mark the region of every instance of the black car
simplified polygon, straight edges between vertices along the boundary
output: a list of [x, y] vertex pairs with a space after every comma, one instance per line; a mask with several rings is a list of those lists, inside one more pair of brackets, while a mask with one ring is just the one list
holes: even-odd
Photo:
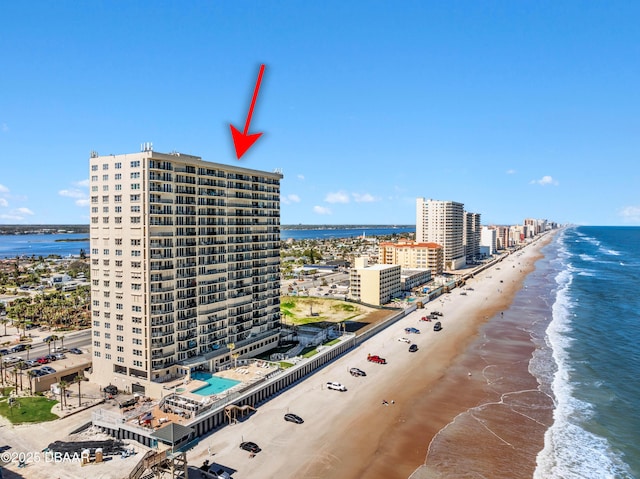
[[255, 443], [253, 442], [242, 442], [239, 447], [244, 450], [255, 454], [261, 451], [260, 447]]
[[415, 344], [411, 344], [408, 350], [410, 352], [416, 352], [418, 350], [418, 346]]
[[349, 372], [350, 372], [351, 375], [357, 377], [362, 376], [366, 376], [366, 374], [363, 370], [353, 367], [355, 368], [350, 368]]
[[102, 390], [106, 393], [112, 395], [116, 395], [118, 392], [118, 390], [116, 386], [114, 385], [108, 385]]
[[1, 356], [8, 355], [10, 353], [9, 349], [0, 349], [0, 354]]
[[436, 322], [434, 326], [434, 331], [439, 331], [443, 328], [442, 327], [440, 322]]
[[76, 348], [71, 348], [70, 350], [69, 348], [69, 353], [74, 354], [82, 354], [82, 351], [80, 349]]
[[13, 353], [24, 351], [26, 350], [26, 346], [23, 344], [19, 344], [12, 347], [10, 351]]
[[295, 414], [289, 413], [288, 413], [284, 415], [284, 417], [285, 421], [292, 422], [297, 424], [301, 424], [305, 421], [302, 418]]

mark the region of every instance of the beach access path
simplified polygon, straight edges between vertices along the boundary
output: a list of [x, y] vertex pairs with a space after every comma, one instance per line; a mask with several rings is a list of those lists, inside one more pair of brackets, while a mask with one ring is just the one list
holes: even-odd
[[[368, 478], [406, 478], [424, 462], [430, 439], [460, 412], [441, 404], [434, 404], [425, 417], [424, 403], [429, 397], [429, 392], [448, 371], [456, 359], [476, 336], [480, 326], [500, 310], [507, 309], [527, 273], [533, 270], [540, 249], [552, 236], [536, 241], [468, 281], [465, 288], [458, 288], [413, 312], [298, 384], [258, 407], [258, 411], [243, 422], [225, 427], [203, 438], [188, 454], [189, 466], [199, 467], [205, 459], [233, 470], [233, 479], [266, 478], [345, 479]], [[442, 331], [433, 331], [434, 322], [424, 322], [419, 319], [433, 310], [442, 311]], [[242, 441], [255, 441], [263, 450], [254, 456], [238, 447]], [[283, 416], [289, 412], [302, 416], [305, 422], [299, 425], [284, 421]], [[343, 383], [347, 392], [329, 390], [325, 384], [330, 381]], [[378, 355], [388, 360], [386, 365], [367, 362], [367, 354]], [[419, 347], [418, 351], [410, 354], [407, 343], [398, 341], [398, 337], [407, 337]], [[366, 371], [366, 377], [353, 377], [348, 372], [352, 366]], [[470, 380], [481, 377], [483, 364], [468, 372]], [[416, 327], [421, 334], [405, 334], [405, 327]]]

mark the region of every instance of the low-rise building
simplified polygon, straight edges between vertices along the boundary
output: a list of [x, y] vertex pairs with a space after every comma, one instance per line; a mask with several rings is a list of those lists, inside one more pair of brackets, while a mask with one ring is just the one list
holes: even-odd
[[410, 291], [431, 281], [432, 278], [430, 269], [409, 269], [401, 268], [401, 291]]
[[390, 265], [376, 264], [369, 266], [366, 258], [358, 258], [355, 262], [355, 266], [350, 272], [350, 297], [355, 300], [374, 305], [382, 305], [401, 295], [401, 267], [398, 265]]

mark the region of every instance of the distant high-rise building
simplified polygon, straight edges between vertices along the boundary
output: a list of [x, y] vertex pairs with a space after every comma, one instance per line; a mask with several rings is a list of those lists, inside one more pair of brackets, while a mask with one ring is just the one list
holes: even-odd
[[435, 243], [444, 247], [444, 254], [445, 269], [452, 270], [458, 269], [466, 264], [466, 259], [464, 239], [464, 204], [452, 201], [426, 200], [422, 198], [417, 198], [416, 205], [416, 243]]
[[196, 368], [212, 371], [236, 357], [255, 355], [277, 346], [280, 326], [279, 300], [280, 296], [280, 173], [271, 173], [207, 162], [198, 157], [178, 153], [166, 154], [154, 152], [147, 145], [141, 153], [103, 156], [90, 155], [90, 225], [93, 338], [93, 380], [101, 385], [114, 384], [119, 388], [158, 397], [164, 382], [183, 376]]
[[465, 212], [464, 232], [465, 244], [465, 253], [467, 262], [472, 262], [480, 256], [480, 252], [481, 222], [481, 215], [478, 213]]

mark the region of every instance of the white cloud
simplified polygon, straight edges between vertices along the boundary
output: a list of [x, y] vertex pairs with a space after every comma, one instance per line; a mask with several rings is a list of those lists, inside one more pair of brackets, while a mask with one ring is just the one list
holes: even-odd
[[623, 208], [619, 211], [618, 215], [622, 217], [625, 222], [632, 223], [640, 223], [640, 206], [628, 206]]
[[349, 196], [346, 192], [340, 191], [338, 192], [331, 192], [326, 195], [325, 200], [326, 202], [331, 203], [349, 203], [350, 199], [349, 200]]
[[352, 193], [354, 200], [355, 201], [359, 203], [374, 202], [376, 201], [376, 198], [371, 195], [372, 194], [366, 193], [362, 194], [356, 193]]
[[510, 169], [506, 171], [506, 174], [511, 175], [516, 173], [516, 170], [514, 169]]
[[75, 186], [80, 187], [78, 188], [72, 188], [59, 190], [58, 193], [61, 197], [73, 198], [75, 205], [81, 207], [87, 207], [89, 203], [88, 192], [78, 189], [89, 186], [89, 180], [81, 180], [73, 183]]
[[58, 193], [60, 196], [74, 198], [82, 198], [86, 196], [87, 195], [83, 192], [79, 190], [71, 189], [68, 190], [66, 189], [62, 190], [61, 189]]
[[305, 176], [301, 174], [298, 174], [297, 177], [300, 180], [305, 180]]
[[298, 203], [301, 201], [299, 196], [295, 194], [291, 194], [284, 196], [281, 198], [281, 202], [288, 205], [294, 203]]
[[0, 219], [14, 221], [21, 221], [25, 219], [25, 216], [31, 216], [36, 214], [28, 208], [24, 207], [20, 207], [12, 210], [5, 214], [0, 214]]
[[24, 207], [21, 207], [16, 209], [11, 213], [16, 213], [24, 215], [34, 215], [34, 212], [32, 211], [28, 208]]
[[9, 189], [5, 186], [1, 184], [0, 185], [0, 193], [9, 193]]
[[8, 207], [9, 204], [7, 200], [3, 198], [0, 198], [0, 207]]
[[330, 209], [326, 207], [322, 206], [315, 206], [314, 205], [313, 210], [316, 214], [325, 215], [329, 215], [332, 213]]
[[554, 180], [552, 176], [546, 175], [541, 178], [542, 179], [536, 180], [531, 180], [530, 184], [537, 184], [542, 186], [551, 185], [557, 186], [559, 184], [557, 180]]
[[24, 219], [23, 217], [11, 214], [0, 214], [0, 219], [6, 220], [19, 221]]

